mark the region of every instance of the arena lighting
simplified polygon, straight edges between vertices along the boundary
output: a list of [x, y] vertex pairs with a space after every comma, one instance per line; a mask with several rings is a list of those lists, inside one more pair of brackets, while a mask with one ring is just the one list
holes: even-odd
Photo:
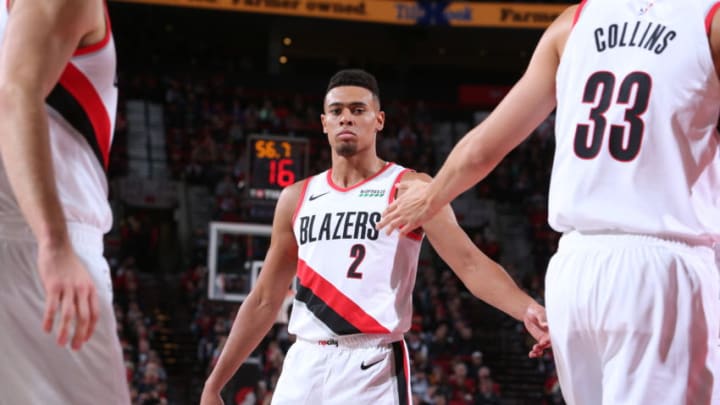
[[290, 46], [292, 43], [292, 38], [290, 37], [284, 37], [282, 41], [283, 45], [288, 46]]
[[288, 58], [285, 56], [283, 55], [279, 57], [279, 63], [282, 64], [286, 64], [288, 62]]

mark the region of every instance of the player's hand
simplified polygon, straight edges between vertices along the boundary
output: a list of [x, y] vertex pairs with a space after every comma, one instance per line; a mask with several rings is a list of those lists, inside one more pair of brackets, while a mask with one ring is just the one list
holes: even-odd
[[395, 229], [403, 234], [407, 234], [420, 227], [431, 218], [435, 213], [430, 206], [426, 195], [429, 183], [419, 180], [410, 180], [399, 183], [396, 187], [398, 191], [398, 198], [388, 206], [383, 213], [381, 221], [375, 226], [379, 230], [384, 229], [389, 236]]
[[38, 268], [43, 286], [46, 293], [45, 311], [43, 321], [43, 329], [48, 333], [52, 332], [56, 314], [59, 310], [59, 322], [57, 338], [57, 343], [63, 347], [70, 338], [71, 330], [74, 326], [74, 334], [71, 341], [71, 347], [75, 350], [79, 350], [83, 344], [89, 340], [93, 333], [98, 319], [99, 309], [98, 299], [95, 286], [91, 277], [70, 246], [58, 249], [39, 248], [38, 255]]
[[523, 322], [526, 328], [536, 341], [528, 355], [531, 358], [536, 358], [542, 356], [543, 352], [551, 346], [550, 338], [546, 315], [545, 308], [533, 301], [527, 308], [523, 318]]
[[201, 396], [200, 405], [224, 405], [224, 403], [219, 392], [215, 390], [210, 389], [206, 386], [203, 390]]

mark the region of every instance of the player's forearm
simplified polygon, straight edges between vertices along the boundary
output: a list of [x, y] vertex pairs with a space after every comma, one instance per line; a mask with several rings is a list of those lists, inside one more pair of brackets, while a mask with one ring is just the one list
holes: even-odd
[[219, 392], [230, 379], [271, 328], [275, 321], [283, 300], [276, 301], [265, 301], [259, 295], [251, 292], [240, 308], [222, 352], [206, 383], [206, 388]]
[[467, 190], [486, 177], [497, 164], [499, 159], [492, 159], [490, 155], [485, 152], [478, 132], [481, 128], [475, 128], [460, 140], [451, 151], [442, 167], [432, 181], [428, 189], [429, 203], [433, 212], [449, 203], [462, 193]]
[[41, 246], [52, 248], [65, 246], [68, 242], [65, 219], [55, 184], [46, 113], [43, 101], [16, 87], [10, 86], [0, 86], [0, 150], [0, 154], [15, 197], [25, 218]]
[[451, 268], [474, 296], [515, 318], [521, 320], [528, 306], [534, 301], [516, 285], [514, 281], [503, 268], [480, 251], [469, 239], [465, 234], [458, 231], [454, 232], [452, 227], [448, 226], [448, 230], [444, 234], [431, 229], [427, 235], [430, 242], [441, 257]]
[[514, 281], [499, 264], [492, 262], [492, 264], [481, 266], [471, 266], [470, 277], [463, 281], [466, 286], [474, 296], [478, 298], [518, 320], [522, 320], [528, 307], [535, 301], [521, 289], [517, 285]]

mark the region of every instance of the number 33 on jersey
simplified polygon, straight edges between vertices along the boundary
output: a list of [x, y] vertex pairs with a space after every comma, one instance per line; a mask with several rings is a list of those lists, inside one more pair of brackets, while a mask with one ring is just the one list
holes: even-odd
[[549, 222], [556, 231], [618, 231], [652, 235], [709, 244], [720, 225], [720, 201], [715, 194], [720, 187], [720, 163], [717, 131], [720, 85], [708, 42], [709, 17], [717, 1], [693, 0], [671, 10], [673, 14], [682, 14], [670, 20], [665, 17], [673, 2], [655, 2], [653, 6], [642, 8], [642, 2], [629, 1], [609, 8], [603, 1], [587, 0], [578, 9], [574, 25], [565, 45], [556, 76], [557, 118], [555, 135], [557, 144], [549, 198]]

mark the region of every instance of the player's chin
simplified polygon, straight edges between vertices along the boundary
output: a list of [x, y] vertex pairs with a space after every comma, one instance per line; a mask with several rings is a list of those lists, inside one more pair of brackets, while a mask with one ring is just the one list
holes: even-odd
[[353, 156], [357, 153], [358, 149], [357, 144], [353, 141], [341, 141], [336, 144], [335, 149], [337, 154], [344, 157], [349, 157]]

